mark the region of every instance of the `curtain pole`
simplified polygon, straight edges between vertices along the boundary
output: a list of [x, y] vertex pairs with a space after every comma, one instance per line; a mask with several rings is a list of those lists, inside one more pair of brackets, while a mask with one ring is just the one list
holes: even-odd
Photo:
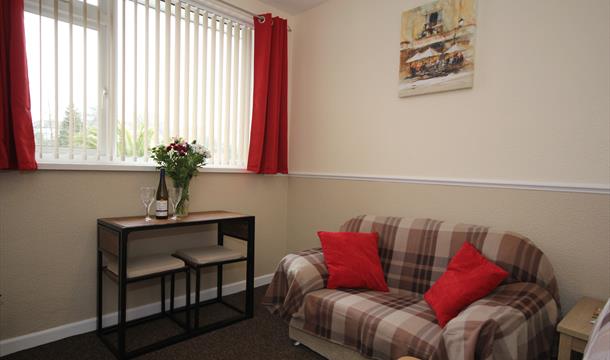
[[[235, 5], [223, 0], [213, 0], [222, 4], [243, 12], [257, 18], [260, 21], [264, 21], [264, 16], [257, 14]], [[288, 31], [292, 33], [292, 30], [288, 25]]]

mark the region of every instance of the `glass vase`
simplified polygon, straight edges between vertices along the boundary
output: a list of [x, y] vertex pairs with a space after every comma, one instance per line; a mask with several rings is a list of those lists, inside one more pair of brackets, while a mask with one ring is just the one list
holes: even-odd
[[191, 181], [186, 181], [182, 186], [182, 193], [181, 198], [176, 208], [176, 215], [179, 217], [183, 217], [188, 216], [189, 210], [189, 182]]

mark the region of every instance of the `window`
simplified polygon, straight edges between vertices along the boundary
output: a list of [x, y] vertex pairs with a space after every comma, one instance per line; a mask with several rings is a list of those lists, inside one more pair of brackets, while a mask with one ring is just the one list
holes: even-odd
[[25, 23], [33, 122], [35, 133], [37, 158], [40, 163], [75, 163], [150, 164], [148, 148], [178, 136], [205, 144], [212, 152], [211, 166], [245, 168], [247, 159], [251, 108], [252, 60], [252, 26], [246, 22], [190, 3], [152, 0], [26, 0]]

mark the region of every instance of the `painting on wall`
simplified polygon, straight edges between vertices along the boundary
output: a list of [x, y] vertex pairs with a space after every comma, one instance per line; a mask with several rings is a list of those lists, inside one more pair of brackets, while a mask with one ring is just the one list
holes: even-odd
[[399, 87], [399, 96], [404, 97], [473, 87], [474, 74], [474, 44], [476, 28], [476, 0], [437, 0], [402, 13], [400, 52]]

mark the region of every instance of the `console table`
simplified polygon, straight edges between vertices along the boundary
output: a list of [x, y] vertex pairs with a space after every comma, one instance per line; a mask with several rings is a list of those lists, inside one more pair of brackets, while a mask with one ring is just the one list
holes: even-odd
[[[254, 216], [225, 211], [192, 212], [186, 217], [175, 220], [159, 220], [145, 221], [142, 216], [113, 218], [103, 218], [97, 220], [97, 334], [116, 356], [121, 359], [134, 357], [178, 342], [197, 335], [220, 328], [253, 316], [254, 300], [254, 246], [255, 220]], [[242, 315], [198, 328], [190, 327], [188, 314], [185, 332], [133, 351], [127, 352], [125, 339], [127, 327], [148, 320], [158, 319], [160, 315], [155, 315], [142, 319], [126, 321], [127, 287], [128, 242], [131, 233], [160, 229], [174, 229], [205, 224], [217, 224], [218, 229], [217, 240], [219, 245], [223, 245], [224, 237], [228, 236], [245, 241], [247, 245], [246, 266], [246, 291], [245, 310]], [[118, 260], [118, 274], [116, 278], [118, 285], [118, 324], [104, 328], [102, 324], [103, 302], [103, 280], [102, 276], [105, 270], [103, 259], [104, 252], [116, 256]], [[117, 331], [117, 343], [116, 348], [104, 335]], [[219, 264], [218, 279], [219, 295], [222, 284], [222, 277], [221, 264]], [[204, 305], [223, 301], [219, 298], [206, 301]], [[187, 304], [183, 309], [190, 315], [190, 309]], [[169, 301], [173, 301], [173, 294]]]

